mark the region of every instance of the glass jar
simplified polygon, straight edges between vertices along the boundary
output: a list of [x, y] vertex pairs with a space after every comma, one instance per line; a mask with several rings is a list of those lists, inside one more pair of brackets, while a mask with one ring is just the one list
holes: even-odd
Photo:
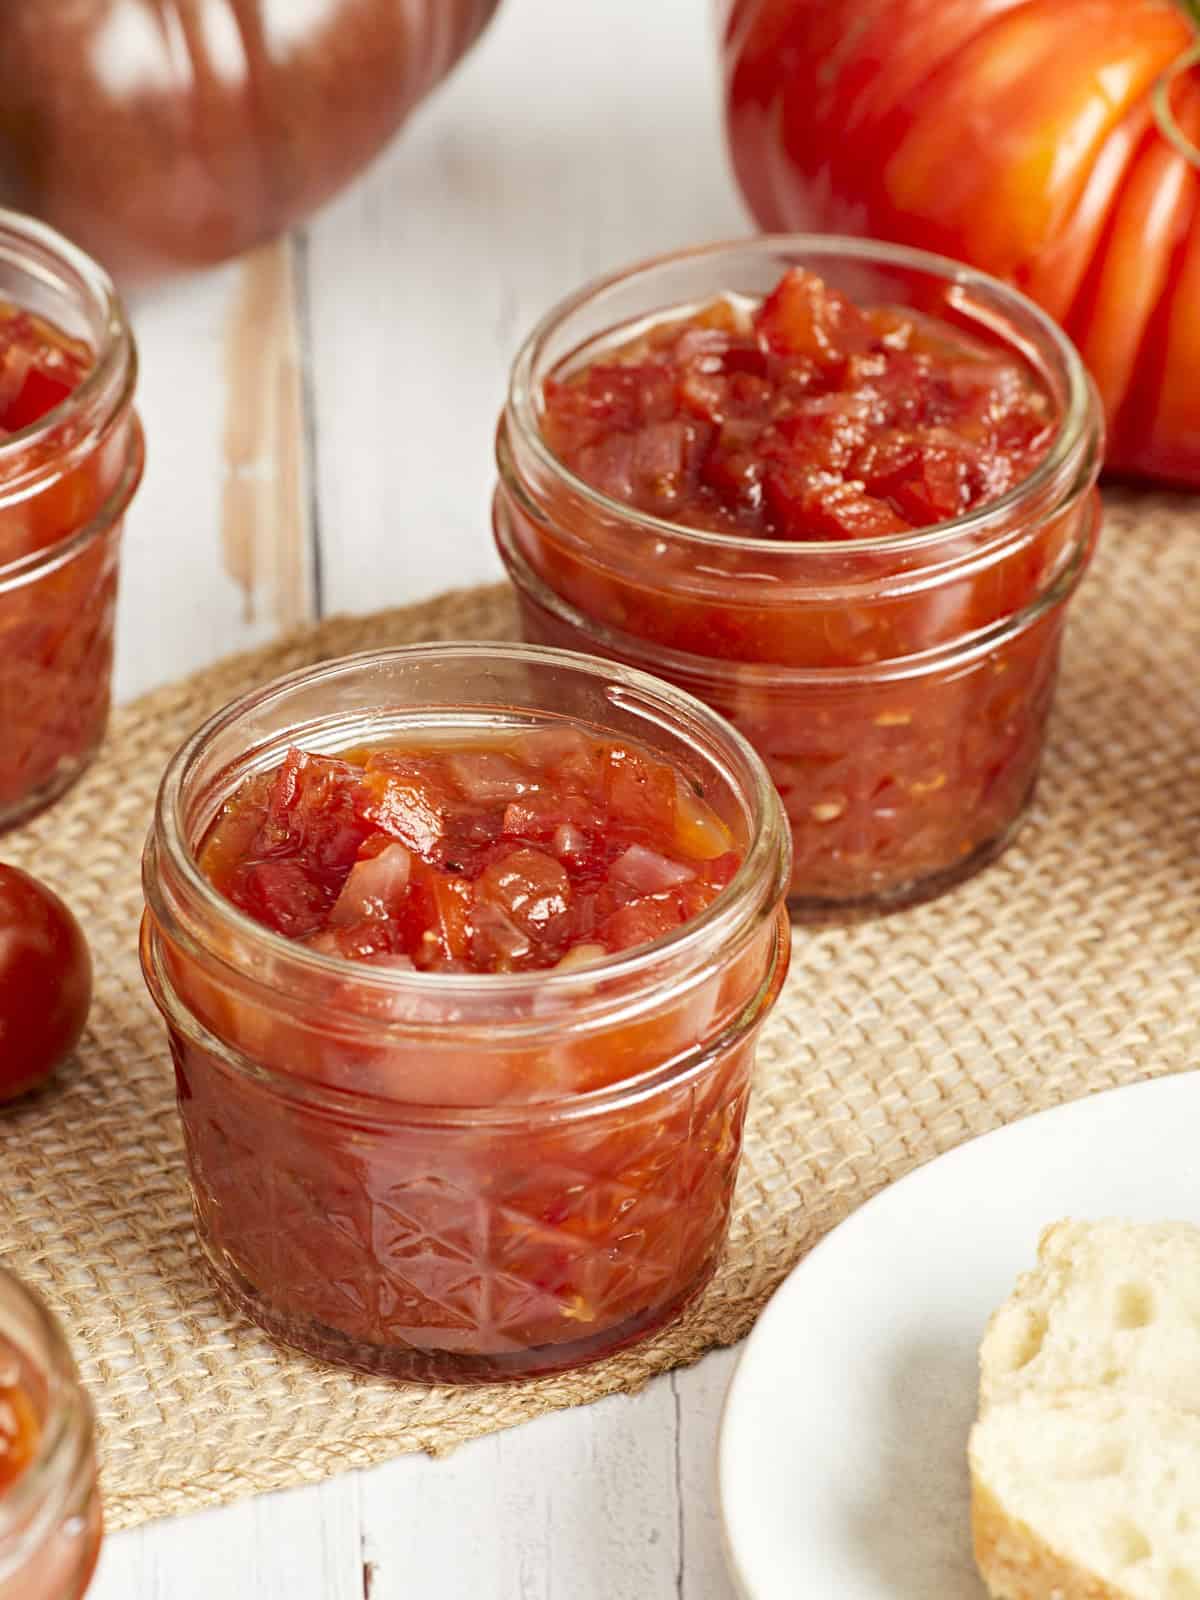
[[49, 228], [15, 213], [0, 212], [0, 301], [34, 314], [91, 351], [93, 365], [74, 392], [39, 420], [0, 439], [0, 827], [11, 825], [58, 797], [88, 765], [104, 736], [109, 711], [122, 517], [142, 476], [143, 438], [133, 407], [137, 355], [125, 314], [108, 278], [96, 264]]
[[101, 1511], [97, 1479], [92, 1408], [59, 1327], [40, 1298], [4, 1269], [0, 1269], [0, 1390], [16, 1391], [35, 1416], [39, 1433], [30, 1463], [0, 1495], [0, 1600], [76, 1600], [87, 1591], [97, 1560], [101, 1539]]
[[[380, 651], [306, 669], [249, 695], [215, 716], [174, 758], [164, 779], [144, 865], [143, 971], [169, 1029], [200, 1245], [225, 1295], [275, 1336], [322, 1359], [412, 1381], [475, 1382], [533, 1376], [598, 1360], [674, 1318], [712, 1274], [727, 1230], [756, 1038], [788, 967], [787, 834], [777, 796], [755, 752], [707, 709], [669, 687], [606, 662], [516, 646], [478, 643]], [[277, 767], [290, 745], [317, 753], [567, 724], [638, 743], [688, 776], [730, 829], [744, 858], [735, 878], [704, 913], [654, 942], [574, 970], [462, 975], [372, 968], [296, 945], [244, 916], [199, 873], [196, 854], [219, 807], [247, 776]]]
[[[531, 641], [588, 650], [646, 669], [691, 691], [728, 717], [762, 754], [784, 800], [793, 836], [792, 908], [815, 918], [881, 911], [930, 897], [978, 870], [1014, 837], [1034, 790], [1054, 688], [1065, 607], [1087, 565], [1099, 529], [1098, 470], [1103, 430], [1092, 386], [1071, 344], [1033, 304], [998, 282], [935, 256], [867, 241], [783, 236], [689, 250], [628, 270], [585, 289], [550, 312], [519, 351], [498, 433], [494, 530]], [[819, 543], [741, 537], [692, 529], [635, 510], [591, 488], [556, 459], [541, 434], [543, 382], [574, 370], [638, 328], [730, 293], [760, 299], [793, 266], [804, 266], [863, 305], [893, 305], [939, 319], [1030, 368], [1050, 398], [1057, 429], [1045, 459], [1009, 494], [952, 521], [899, 535]]]

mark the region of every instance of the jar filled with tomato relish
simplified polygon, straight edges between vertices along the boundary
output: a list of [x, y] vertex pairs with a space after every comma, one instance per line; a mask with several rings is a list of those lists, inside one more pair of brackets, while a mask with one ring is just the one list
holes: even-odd
[[753, 749], [702, 704], [637, 672], [574, 654], [479, 643], [382, 651], [305, 669], [235, 703], [212, 719], [175, 758], [164, 778], [144, 867], [143, 971], [170, 1032], [198, 1233], [209, 1266], [224, 1294], [273, 1335], [322, 1359], [411, 1381], [470, 1383], [535, 1376], [598, 1360], [671, 1321], [710, 1278], [726, 1236], [755, 1044], [788, 967], [788, 833], [776, 792]]
[[122, 519], [143, 471], [143, 441], [133, 405], [137, 358], [129, 326], [109, 279], [93, 261], [48, 227], [13, 212], [0, 212], [0, 827], [13, 824], [59, 796], [86, 767], [103, 737], [108, 717]]
[[7, 1271], [0, 1268], [0, 1600], [77, 1600], [88, 1589], [102, 1541], [92, 1405], [81, 1385], [61, 1330], [41, 1300]]
[[1102, 426], [1092, 386], [1070, 341], [1031, 303], [1001, 283], [933, 255], [867, 241], [782, 235], [669, 255], [591, 286], [550, 312], [519, 351], [499, 431], [494, 530], [531, 641], [586, 650], [648, 670], [690, 691], [727, 717], [762, 754], [784, 801], [793, 839], [792, 911], [815, 919], [867, 914], [927, 899], [973, 873], [1012, 840], [1033, 795], [1054, 688], [1066, 605], [1086, 568], [1098, 531]]

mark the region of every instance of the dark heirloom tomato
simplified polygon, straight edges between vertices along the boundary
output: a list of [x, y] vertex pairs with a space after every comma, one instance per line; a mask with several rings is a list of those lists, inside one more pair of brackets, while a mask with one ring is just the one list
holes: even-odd
[[[767, 229], [817, 229], [889, 239], [956, 257], [1012, 282], [1042, 304], [1072, 335], [1097, 383], [1108, 420], [1108, 462], [1118, 469], [1200, 486], [1200, 177], [1194, 150], [1181, 149], [1166, 136], [1159, 85], [1192, 44], [1194, 5], [1168, 0], [807, 0], [724, 0], [724, 49], [729, 133], [736, 172], [757, 220]], [[1182, 141], [1200, 141], [1200, 80], [1191, 72], [1178, 75], [1169, 98]]]
[[91, 1000], [92, 968], [87, 943], [76, 919], [57, 895], [18, 868], [0, 864], [0, 1101], [12, 1098], [40, 1085], [62, 1064], [78, 1042], [86, 1021]]
[[326, 200], [375, 156], [415, 106], [447, 73], [484, 27], [499, 0], [233, 0], [6, 0], [0, 54], [0, 200], [50, 220], [121, 276], [142, 276], [219, 261], [286, 229]]

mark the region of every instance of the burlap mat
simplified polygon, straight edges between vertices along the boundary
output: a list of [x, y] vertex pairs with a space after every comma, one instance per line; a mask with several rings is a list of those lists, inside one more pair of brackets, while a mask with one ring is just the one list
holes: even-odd
[[1040, 801], [1033, 821], [1005, 860], [939, 903], [870, 925], [797, 935], [791, 979], [764, 1036], [731, 1243], [714, 1286], [684, 1322], [637, 1350], [579, 1375], [496, 1389], [416, 1389], [343, 1375], [281, 1351], [216, 1302], [194, 1248], [167, 1053], [136, 964], [140, 852], [158, 776], [177, 743], [213, 708], [251, 684], [315, 659], [387, 642], [511, 635], [514, 613], [503, 588], [465, 592], [373, 618], [335, 620], [148, 696], [118, 713], [102, 760], [67, 800], [0, 848], [62, 889], [85, 921], [98, 967], [96, 999], [86, 1043], [56, 1090], [0, 1118], [0, 1248], [7, 1263], [42, 1290], [63, 1320], [100, 1413], [106, 1510], [112, 1528], [309, 1480], [415, 1449], [443, 1451], [468, 1438], [618, 1390], [742, 1336], [781, 1277], [818, 1237], [881, 1185], [962, 1140], [1046, 1105], [1196, 1063], [1200, 1020], [1200, 502], [1113, 496], [1102, 554], [1078, 601]]

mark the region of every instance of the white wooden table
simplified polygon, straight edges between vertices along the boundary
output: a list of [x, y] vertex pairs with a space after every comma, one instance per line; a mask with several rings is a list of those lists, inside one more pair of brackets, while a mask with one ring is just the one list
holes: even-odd
[[[393, 605], [498, 575], [488, 527], [492, 433], [510, 359], [522, 335], [552, 301], [596, 273], [659, 250], [746, 230], [720, 141], [710, 0], [505, 0], [492, 33], [371, 174], [305, 232], [244, 262], [146, 298], [134, 307], [143, 363], [141, 406], [151, 445], [147, 477], [128, 526], [117, 691], [125, 698], [313, 616]], [[733, 1355], [725, 1352], [627, 1397], [559, 1414], [467, 1446], [441, 1462], [421, 1457], [109, 1538], [91, 1600], [534, 1600], [728, 1600], [715, 1508], [713, 1442]]]

